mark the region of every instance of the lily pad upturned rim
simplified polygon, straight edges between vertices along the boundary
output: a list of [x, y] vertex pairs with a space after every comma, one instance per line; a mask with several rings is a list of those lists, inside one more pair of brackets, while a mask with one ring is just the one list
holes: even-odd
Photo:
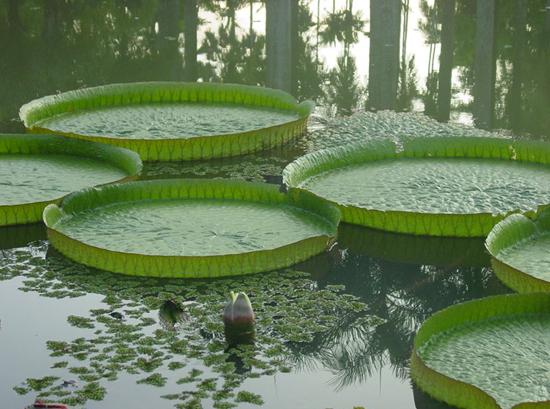
[[[69, 139], [61, 136], [53, 135], [7, 134], [0, 134], [0, 154], [28, 155], [37, 154], [43, 155], [52, 154], [60, 154], [94, 158], [108, 163], [123, 170], [128, 176], [112, 182], [121, 182], [134, 179], [142, 172], [142, 163], [138, 155], [133, 151], [93, 142]], [[41, 222], [43, 209], [49, 204], [58, 202], [64, 197], [59, 197], [54, 199], [13, 205], [0, 205], [0, 226], [6, 226]]]
[[[473, 385], [454, 379], [427, 366], [417, 352], [431, 337], [457, 326], [489, 319], [524, 314], [550, 314], [550, 294], [540, 293], [514, 294], [492, 296], [451, 306], [436, 313], [425, 321], [415, 336], [411, 362], [411, 378], [419, 388], [433, 397], [450, 405], [465, 409], [501, 409], [494, 398], [487, 393]], [[535, 402], [526, 402], [515, 405], [512, 409], [523, 409], [534, 408], [546, 409], [550, 408], [550, 400]]]
[[[304, 155], [288, 165], [283, 171], [283, 183], [290, 189], [301, 189], [299, 185], [311, 177], [330, 170], [368, 162], [389, 159], [414, 158], [468, 158], [508, 160], [522, 162], [550, 165], [550, 144], [542, 141], [484, 137], [429, 137], [404, 139], [401, 146], [389, 140], [371, 140], [335, 148], [329, 148]], [[495, 224], [510, 214], [518, 212], [514, 210], [504, 214], [480, 213], [453, 214], [449, 213], [431, 213], [391, 210], [379, 210], [350, 205], [338, 205], [342, 212], [342, 221], [381, 230], [419, 235], [459, 237], [486, 237]], [[537, 207], [525, 213], [532, 215], [549, 205], [550, 203], [542, 203]]]
[[[69, 91], [36, 99], [22, 106], [19, 115], [28, 130], [38, 133], [54, 133], [73, 138], [90, 140], [109, 144], [134, 150], [146, 161], [171, 161], [208, 159], [241, 155], [282, 145], [305, 131], [308, 118], [314, 107], [314, 103], [308, 100], [298, 103], [294, 97], [284, 91], [263, 87], [238, 84], [219, 83], [159, 82], [138, 82], [111, 84]], [[37, 122], [60, 114], [113, 106], [138, 105], [144, 103], [177, 103], [179, 102], [214, 103], [235, 104], [246, 106], [262, 107], [292, 111], [298, 114], [299, 118], [288, 122], [267, 127], [248, 130], [243, 132], [186, 138], [182, 134], [180, 138], [160, 139], [129, 138], [87, 135], [76, 132], [61, 132], [37, 126]]]
[[492, 257], [491, 261], [496, 275], [500, 280], [510, 288], [520, 293], [539, 292], [550, 292], [550, 281], [539, 278], [512, 266], [499, 258], [499, 253], [503, 250], [518, 243], [543, 233], [550, 234], [550, 207], [537, 214], [535, 221], [520, 214], [514, 214], [509, 216], [497, 224], [489, 234], [485, 242], [485, 247]]
[[[86, 265], [108, 271], [124, 274], [157, 277], [190, 278], [204, 278], [248, 274], [274, 270], [295, 264], [321, 252], [335, 239], [340, 218], [340, 213], [337, 207], [307, 192], [294, 191], [286, 194], [280, 192], [278, 186], [264, 183], [255, 183], [238, 180], [209, 179], [161, 179], [110, 185], [80, 191], [67, 196], [59, 206], [51, 204], [44, 211], [43, 218], [48, 230], [48, 237], [53, 246], [67, 257]], [[119, 252], [92, 246], [70, 237], [55, 229], [55, 223], [65, 214], [74, 214], [84, 210], [112, 203], [138, 201], [150, 199], [213, 199], [232, 200], [292, 206], [306, 211], [313, 217], [319, 217], [326, 223], [327, 234], [313, 236], [275, 248], [231, 254], [198, 256], [166, 256]]]

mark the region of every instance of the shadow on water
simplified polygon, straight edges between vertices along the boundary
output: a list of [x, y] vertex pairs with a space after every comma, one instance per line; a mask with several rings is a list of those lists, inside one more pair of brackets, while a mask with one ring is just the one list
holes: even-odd
[[46, 240], [46, 227], [41, 223], [34, 224], [17, 226], [8, 226], [0, 227], [0, 250], [3, 250], [26, 246], [29, 243], [41, 240]]
[[416, 409], [452, 409], [454, 408], [443, 402], [435, 400], [425, 393], [413, 385], [413, 393]]

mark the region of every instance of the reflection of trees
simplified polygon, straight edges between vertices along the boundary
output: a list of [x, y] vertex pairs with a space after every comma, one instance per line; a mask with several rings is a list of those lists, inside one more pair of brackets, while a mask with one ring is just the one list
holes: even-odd
[[405, 0], [402, 5], [403, 13], [401, 52], [401, 56], [399, 70], [398, 91], [396, 105], [396, 110], [401, 111], [410, 111], [412, 108], [412, 100], [418, 95], [417, 85], [415, 61], [414, 55], [409, 58], [407, 54], [407, 43], [408, 31], [409, 13], [410, 9], [409, 0]]
[[[308, 0], [300, 0], [296, 6], [296, 12], [294, 20], [292, 49], [293, 53], [293, 94], [300, 99], [309, 99], [318, 100], [324, 96], [324, 91], [322, 86], [325, 80], [326, 74], [322, 63], [320, 63], [318, 58], [319, 34], [320, 20], [314, 23]], [[315, 39], [309, 32], [315, 25], [316, 30]]]
[[343, 43], [343, 53], [337, 60], [337, 65], [329, 74], [330, 84], [328, 88], [327, 98], [330, 103], [335, 105], [338, 113], [349, 114], [357, 106], [361, 93], [361, 88], [357, 82], [355, 61], [350, 54], [350, 47], [359, 40], [359, 35], [364, 32], [365, 21], [359, 12], [353, 13], [353, 0], [346, 0], [345, 10], [336, 10], [333, 3], [333, 9], [323, 22], [319, 33], [321, 43], [332, 45], [338, 43]]
[[[3, 123], [15, 116], [18, 106], [33, 98], [57, 91], [108, 82], [127, 81], [144, 79], [144, 72], [149, 73], [147, 79], [162, 78], [162, 68], [156, 64], [157, 36], [154, 30], [157, 8], [152, 2], [91, 2], [79, 0], [69, 2], [54, 0], [30, 1], [16, 1], [14, 11], [4, 17], [11, 24], [0, 24], [0, 48], [4, 51], [0, 68], [1, 80], [0, 93], [10, 96], [1, 100], [9, 107], [0, 109]], [[17, 30], [12, 31], [15, 23]]]
[[[370, 309], [343, 319], [338, 327], [318, 337], [310, 344], [296, 347], [297, 356], [304, 360], [303, 366], [312, 365], [317, 361], [335, 373], [334, 383], [339, 387], [364, 380], [383, 366], [389, 365], [398, 377], [405, 378], [414, 337], [420, 325], [433, 313], [450, 305], [505, 290], [494, 277], [490, 269], [485, 267], [464, 267], [455, 263], [458, 259], [455, 254], [448, 254], [449, 259], [455, 259], [447, 265], [442, 255], [432, 259], [444, 266], [415, 264], [410, 261], [402, 262], [373, 257], [369, 251], [376, 244], [370, 240], [363, 240], [363, 246], [357, 231], [344, 229], [339, 232], [339, 246], [330, 252], [330, 256], [308, 262], [303, 268], [314, 273], [319, 270], [324, 272], [318, 279], [320, 285], [335, 284], [344, 284], [347, 291], [368, 303]], [[373, 314], [387, 321], [373, 329], [362, 318]], [[475, 240], [473, 245], [449, 243], [449, 248], [467, 248], [477, 245], [482, 246], [479, 240]], [[423, 237], [410, 237], [412, 247], [417, 248], [413, 241], [421, 241]], [[403, 242], [399, 244], [404, 253], [410, 253], [403, 247], [408, 236], [404, 236]], [[445, 244], [433, 244], [435, 248], [445, 251]], [[366, 236], [372, 231], [361, 229]], [[353, 234], [348, 239], [347, 234]]]
[[216, 33], [210, 30], [205, 33], [205, 38], [198, 51], [206, 57], [207, 61], [204, 65], [202, 75], [205, 80], [212, 80], [228, 82], [253, 84], [257, 85], [265, 83], [265, 57], [264, 53], [265, 41], [265, 36], [255, 33], [251, 24], [247, 33], [243, 35], [238, 35], [238, 25], [236, 21], [236, 11], [246, 6], [253, 7], [253, 3], [243, 0], [231, 0], [226, 2], [226, 6], [222, 7], [215, 2], [208, 10], [218, 14], [222, 20]]
[[369, 61], [368, 106], [373, 109], [394, 109], [396, 104], [399, 74], [400, 57], [399, 52], [400, 42], [402, 1], [398, 0], [370, 0], [370, 36]]
[[[487, 80], [477, 81], [488, 89], [478, 90], [485, 98], [485, 106], [481, 120], [492, 122], [495, 127], [513, 128], [517, 132], [526, 132], [544, 135], [550, 124], [550, 85], [547, 74], [550, 67], [550, 51], [548, 45], [548, 23], [550, 12], [542, 12], [546, 7], [547, 0], [497, 2], [494, 18], [494, 32], [484, 40], [480, 36], [478, 42], [480, 59], [475, 52], [477, 27], [486, 28], [488, 8], [478, 11], [476, 7], [478, 3], [486, 8], [490, 2], [477, 2], [473, 0], [455, 0], [456, 7], [454, 17], [454, 34], [452, 67], [458, 71], [459, 89], [462, 93], [472, 95], [474, 91], [474, 66], [477, 58], [480, 72], [487, 72]], [[437, 1], [434, 7], [429, 7], [427, 2], [422, 1], [421, 10], [424, 17], [419, 26], [426, 38], [426, 42], [431, 45], [441, 41], [438, 31], [438, 23], [444, 28], [448, 22], [444, 13], [438, 12], [438, 8], [446, 3]], [[438, 78], [432, 74], [433, 57], [430, 57], [428, 63], [430, 71], [427, 81], [427, 91], [424, 97], [427, 113], [435, 116], [441, 109], [437, 104], [445, 104], [446, 100], [437, 101]], [[497, 71], [496, 82], [492, 85], [491, 61], [496, 61]], [[486, 47], [494, 43], [494, 50], [486, 51]], [[471, 105], [464, 105], [462, 109], [472, 109]], [[494, 105], [494, 110], [489, 106]]]
[[437, 25], [438, 16], [437, 11], [437, 4], [430, 6], [427, 0], [421, 0], [420, 5], [421, 11], [425, 18], [418, 23], [419, 29], [425, 34], [425, 42], [429, 47], [428, 67], [426, 81], [426, 90], [423, 96], [424, 108], [424, 112], [431, 116], [435, 116], [438, 110], [437, 103], [438, 75], [434, 68], [437, 45], [440, 40], [440, 32]]

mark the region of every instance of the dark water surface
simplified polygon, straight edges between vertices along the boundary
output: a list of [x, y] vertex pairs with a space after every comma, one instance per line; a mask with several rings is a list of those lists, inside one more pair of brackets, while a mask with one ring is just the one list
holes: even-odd
[[[260, 394], [266, 408], [445, 408], [411, 386], [407, 368], [413, 339], [421, 323], [436, 311], [461, 301], [507, 292], [492, 273], [482, 239], [446, 239], [395, 235], [347, 225], [341, 226], [337, 243], [329, 251], [293, 268], [310, 274], [304, 278], [275, 273], [198, 284], [122, 277], [77, 266], [48, 248], [43, 226], [0, 227], [0, 408], [24, 408], [41, 392], [29, 389], [26, 380], [54, 376], [53, 387], [69, 379], [79, 383], [56, 390], [66, 394], [97, 380], [106, 394], [89, 394], [85, 409], [198, 407], [189, 397], [167, 400], [164, 395], [203, 391], [206, 395], [198, 398], [204, 408], [221, 407], [222, 400], [245, 408], [257, 406], [235, 400], [238, 390]], [[143, 178], [178, 177], [229, 177], [280, 183], [280, 172], [287, 162], [311, 150], [366, 138], [449, 135], [487, 135], [486, 129], [505, 128], [505, 133], [548, 139], [550, 133], [550, 0], [485, 1], [482, 8], [473, 0], [447, 1], [437, 8], [432, 1], [404, 1], [408, 8], [392, 10], [392, 1], [290, 1], [289, 37], [266, 34], [266, 4], [253, 1], [142, 0], [138, 1], [32, 0], [0, 0], [0, 132], [24, 132], [18, 117], [18, 107], [34, 98], [76, 88], [115, 82], [161, 80], [193, 80], [233, 82], [284, 87], [300, 99], [314, 99], [318, 106], [307, 136], [286, 147], [253, 155], [209, 162], [146, 164]], [[265, 320], [258, 336], [255, 358], [269, 362], [264, 366], [245, 354], [223, 353], [218, 319], [227, 289], [246, 290]], [[212, 398], [221, 389], [194, 381], [175, 383], [192, 369], [202, 370], [201, 380], [228, 378], [210, 359], [212, 354], [225, 360], [239, 376], [224, 388], [236, 395], [225, 400]], [[164, 340], [149, 346], [146, 341], [160, 330], [170, 333], [175, 326], [177, 336], [190, 342], [182, 354], [164, 349]], [[320, 315], [336, 316], [300, 339], [299, 317], [314, 322]], [[182, 323], [166, 312], [167, 298], [189, 303]], [[129, 341], [114, 312], [124, 315], [122, 322], [135, 329], [143, 342]], [[136, 383], [155, 372], [167, 379], [163, 387]], [[265, 359], [270, 334], [282, 350], [272, 354], [284, 364]], [[47, 341], [69, 342], [73, 346], [59, 354]], [[122, 358], [124, 347], [138, 351], [128, 365]], [[83, 373], [82, 367], [102, 366], [103, 375]], [[271, 3], [267, 7], [271, 17], [281, 12]], [[272, 54], [273, 47], [288, 47], [287, 53]], [[118, 355], [116, 362], [100, 354], [104, 348], [106, 355]], [[82, 353], [77, 352], [79, 339], [85, 340]], [[291, 316], [288, 328], [277, 324]], [[51, 368], [58, 362], [68, 362], [66, 367]], [[302, 292], [295, 292], [292, 283], [299, 283]], [[88, 317], [89, 321], [79, 321], [71, 317]], [[169, 369], [168, 362], [181, 362]]]

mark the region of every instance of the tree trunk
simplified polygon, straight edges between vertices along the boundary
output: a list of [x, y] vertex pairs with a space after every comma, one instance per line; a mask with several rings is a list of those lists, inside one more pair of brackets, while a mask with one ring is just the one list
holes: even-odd
[[370, 0], [370, 38], [369, 61], [369, 82], [368, 87], [369, 93], [368, 106], [374, 109], [394, 109], [396, 102], [399, 68], [399, 57], [401, 21], [401, 0]]
[[23, 27], [20, 16], [20, 6], [22, 2], [18, 0], [8, 0], [8, 27], [11, 32], [21, 31]]
[[448, 121], [450, 116], [450, 110], [451, 96], [453, 59], [454, 49], [454, 26], [455, 0], [440, 0], [442, 25], [441, 34], [441, 46], [438, 85], [438, 121]]
[[51, 44], [60, 38], [62, 30], [62, 24], [60, 16], [60, 4], [59, 0], [43, 0], [42, 4], [43, 10], [43, 16], [42, 37], [47, 41], [47, 45], [55, 46]]
[[476, 13], [476, 27], [475, 50], [474, 73], [474, 119], [477, 126], [484, 129], [490, 129], [493, 123], [494, 109], [495, 65], [495, 0], [477, 0]]
[[160, 77], [164, 80], [176, 80], [180, 79], [182, 66], [181, 56], [179, 52], [178, 42], [179, 28], [178, 30], [179, 13], [180, 9], [178, 0], [159, 0], [157, 20], [158, 24], [158, 32], [157, 47], [159, 63], [159, 67], [161, 70]]
[[184, 80], [193, 82], [197, 80], [198, 75], [197, 70], [197, 37], [198, 15], [198, 9], [197, 0], [184, 0], [183, 8], [184, 16]]
[[269, 87], [276, 88], [291, 92], [292, 86], [292, 65], [291, 61], [292, 53], [292, 31], [291, 27], [292, 19], [292, 3], [296, 0], [269, 0], [266, 4], [266, 58], [267, 84]]
[[524, 54], [523, 50], [526, 45], [526, 31], [527, 9], [527, 0], [516, 0], [515, 5], [514, 30], [512, 56], [513, 71], [512, 72], [512, 82], [508, 96], [508, 108], [510, 120], [510, 126], [513, 131], [517, 132], [522, 129], [522, 82], [523, 80], [522, 69]]

